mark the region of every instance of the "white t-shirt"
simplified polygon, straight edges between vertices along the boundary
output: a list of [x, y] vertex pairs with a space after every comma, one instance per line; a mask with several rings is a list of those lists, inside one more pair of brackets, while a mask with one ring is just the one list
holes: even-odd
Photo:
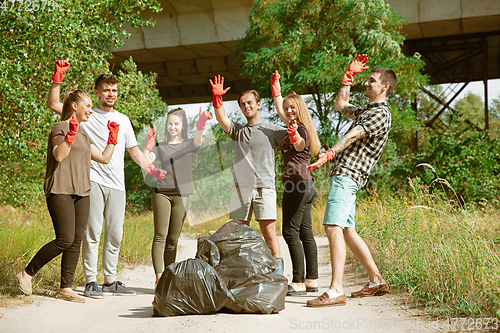
[[135, 137], [131, 122], [127, 116], [117, 111], [109, 112], [102, 111], [96, 108], [87, 122], [81, 123], [79, 128], [83, 133], [88, 135], [96, 147], [103, 151], [107, 145], [109, 133], [109, 129], [107, 128], [108, 120], [114, 121], [120, 125], [118, 135], [118, 141], [109, 164], [103, 164], [93, 161], [91, 163], [90, 180], [104, 186], [123, 191], [125, 191], [124, 166], [124, 156], [125, 148], [132, 148], [138, 145], [137, 141]]

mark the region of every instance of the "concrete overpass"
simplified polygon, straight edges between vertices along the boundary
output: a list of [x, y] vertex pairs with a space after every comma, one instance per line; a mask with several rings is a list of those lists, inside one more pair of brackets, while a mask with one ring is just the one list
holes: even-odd
[[[234, 40], [243, 37], [247, 28], [253, 0], [161, 0], [163, 11], [159, 13], [145, 12], [144, 17], [153, 17], [156, 21], [156, 27], [147, 29], [127, 29], [132, 35], [125, 43], [122, 48], [113, 50], [115, 57], [112, 61], [115, 71], [125, 59], [132, 55], [141, 71], [158, 73], [157, 83], [162, 97], [168, 104], [181, 104], [199, 102], [207, 102], [211, 100], [211, 91], [207, 80], [217, 74], [222, 74], [232, 88], [225, 97], [226, 100], [235, 99], [236, 93], [249, 87], [249, 81], [239, 78], [240, 68], [235, 64], [233, 54], [235, 47]], [[500, 3], [496, 0], [389, 0], [389, 2], [409, 24], [403, 28], [407, 38], [404, 47], [406, 53], [411, 54], [417, 51], [422, 54], [426, 64], [425, 70], [431, 77], [431, 84], [474, 81], [500, 78]]]

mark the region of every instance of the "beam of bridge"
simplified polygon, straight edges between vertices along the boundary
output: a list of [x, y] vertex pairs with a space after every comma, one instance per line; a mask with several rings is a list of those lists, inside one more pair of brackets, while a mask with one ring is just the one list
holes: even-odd
[[[240, 69], [235, 63], [233, 52], [235, 48], [234, 40], [243, 37], [248, 26], [250, 11], [254, 0], [161, 0], [163, 11], [159, 13], [146, 12], [143, 16], [147, 18], [152, 17], [157, 21], [154, 28], [125, 29], [132, 34], [121, 48], [112, 50], [115, 57], [111, 61], [116, 71], [124, 60], [132, 56], [142, 72], [156, 72], [158, 76], [157, 83], [162, 97], [168, 104], [179, 104], [211, 101], [211, 91], [207, 80], [217, 74], [224, 75], [231, 89], [224, 99], [235, 99], [237, 92], [249, 88], [250, 82], [239, 77]], [[425, 70], [431, 77], [431, 84], [458, 82], [500, 78], [500, 6], [497, 0], [387, 0], [408, 23], [404, 28], [406, 39], [404, 49], [407, 54], [421, 53], [426, 63]]]

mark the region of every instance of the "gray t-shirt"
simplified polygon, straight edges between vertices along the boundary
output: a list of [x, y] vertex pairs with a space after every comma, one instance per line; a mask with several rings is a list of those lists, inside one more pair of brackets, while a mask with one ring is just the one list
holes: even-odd
[[233, 181], [233, 185], [246, 187], [259, 188], [275, 188], [275, 154], [280, 143], [287, 133], [286, 128], [271, 124], [265, 123], [242, 125], [231, 121], [231, 127], [228, 134], [231, 139], [235, 141], [235, 159]]

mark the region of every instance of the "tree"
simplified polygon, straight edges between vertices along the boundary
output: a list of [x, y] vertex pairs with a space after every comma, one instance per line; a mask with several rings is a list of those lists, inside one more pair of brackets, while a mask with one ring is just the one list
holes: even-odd
[[[484, 129], [485, 127], [484, 101], [479, 96], [469, 92], [465, 97], [456, 102], [455, 108], [461, 115], [455, 120], [460, 121], [468, 121], [475, 126], [473, 127]], [[495, 139], [498, 135], [498, 131], [500, 124], [500, 119], [499, 114], [495, 111], [497, 106], [494, 99], [493, 104], [489, 109], [489, 140]], [[464, 128], [468, 125], [465, 123], [456, 123], [456, 131], [465, 129]]]
[[441, 136], [437, 135], [431, 137], [428, 151], [420, 153], [413, 157], [406, 166], [405, 176], [419, 174], [428, 185], [438, 186], [440, 182], [436, 180], [436, 175], [426, 172], [422, 175], [421, 171], [414, 167], [421, 163], [427, 163], [433, 166], [440, 178], [445, 179], [451, 186], [457, 194], [458, 198], [461, 202], [485, 200], [496, 200], [500, 195], [500, 182], [499, 178], [500, 172], [500, 141], [496, 140], [490, 142], [484, 138], [484, 133], [478, 131], [471, 125], [459, 132], [448, 132]]
[[[398, 76], [398, 84], [395, 95], [391, 97], [393, 117], [393, 136], [407, 137], [406, 129], [415, 130], [417, 126], [414, 115], [410, 110], [410, 98], [418, 86], [426, 83], [426, 78], [419, 73], [424, 64], [417, 53], [409, 58], [402, 53], [401, 46], [404, 40], [400, 30], [405, 22], [384, 0], [256, 0], [250, 16], [250, 25], [244, 37], [237, 42], [236, 57], [242, 68], [242, 76], [250, 78], [254, 87], [265, 97], [270, 97], [270, 76], [277, 69], [282, 77], [282, 90], [285, 95], [293, 91], [298, 93], [311, 95], [312, 113], [319, 122], [319, 134], [324, 148], [331, 147], [347, 119], [334, 108], [334, 95], [340, 87], [340, 81], [349, 64], [357, 54], [369, 54], [369, 67], [388, 67], [394, 69]], [[358, 75], [350, 100], [359, 105], [366, 100], [361, 95], [363, 81], [368, 75], [368, 71]]]
[[[158, 0], [110, 0], [99, 2], [76, 0], [50, 0], [37, 2], [7, 2], [7, 7], [2, 9], [0, 20], [0, 100], [2, 106], [0, 113], [0, 148], [2, 173], [0, 177], [0, 202], [16, 205], [25, 205], [30, 203], [31, 198], [41, 193], [45, 164], [47, 132], [54, 124], [54, 114], [45, 107], [46, 95], [51, 84], [50, 80], [56, 59], [69, 59], [72, 68], [65, 74], [62, 90], [66, 91], [78, 87], [92, 92], [96, 73], [110, 72], [107, 59], [114, 57], [109, 49], [120, 47], [127, 34], [123, 29], [125, 22], [133, 27], [152, 26], [154, 22], [142, 20], [141, 14], [146, 8], [156, 12], [161, 9]], [[142, 75], [133, 68], [131, 61], [123, 75], [119, 75], [123, 81], [120, 87], [122, 94], [119, 98], [121, 111], [129, 115], [136, 129], [150, 122], [152, 110], [158, 106], [161, 101], [158, 94], [145, 91], [154, 88], [154, 76]], [[138, 95], [151, 97], [148, 102], [133, 99]]]
[[[390, 178], [394, 182], [401, 184], [409, 177], [419, 177], [432, 188], [436, 186], [444, 186], [448, 191], [452, 199], [458, 199], [462, 203], [469, 201], [478, 201], [482, 199], [492, 200], [497, 198], [500, 194], [500, 183], [499, 179], [500, 169], [500, 141], [495, 137], [500, 120], [496, 111], [496, 105], [494, 101], [490, 114], [490, 140], [486, 139], [485, 132], [481, 130], [484, 126], [484, 114], [483, 103], [480, 97], [469, 92], [465, 97], [457, 101], [453, 107], [455, 111], [447, 110], [441, 115], [445, 129], [441, 132], [428, 131], [424, 134], [420, 133], [421, 141], [418, 155], [408, 156], [398, 165], [385, 169], [379, 170], [380, 175], [387, 180], [381, 184], [395, 185], [390, 183]], [[436, 103], [435, 108], [431, 105], [436, 102], [423, 96], [419, 101], [419, 119], [425, 122], [432, 118], [443, 105]], [[441, 86], [432, 86], [427, 88], [435, 95], [444, 98]], [[437, 174], [425, 169], [415, 167], [422, 163], [429, 164], [436, 170]], [[436, 179], [437, 175], [448, 183], [443, 183]], [[425, 107], [434, 111], [427, 114]], [[380, 161], [384, 162], [384, 152]], [[451, 184], [453, 191], [446, 185]], [[389, 164], [392, 159], [388, 159]]]

